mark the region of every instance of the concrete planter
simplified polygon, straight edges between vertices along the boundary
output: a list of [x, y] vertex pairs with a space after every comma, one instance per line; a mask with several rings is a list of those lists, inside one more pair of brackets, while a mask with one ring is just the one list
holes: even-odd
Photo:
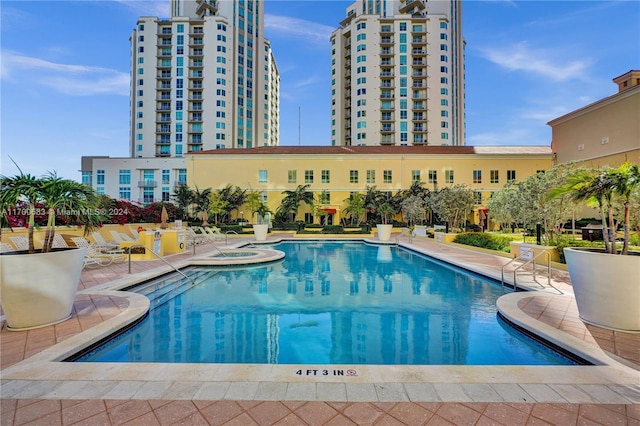
[[44, 253], [26, 254], [3, 254], [0, 258], [0, 299], [9, 329], [14, 330], [21, 330], [41, 327], [64, 321], [70, 317], [78, 286], [86, 252], [86, 247]]
[[377, 229], [378, 239], [381, 241], [389, 241], [390, 239], [393, 226], [392, 224], [378, 224], [376, 225]]
[[253, 227], [255, 237], [256, 241], [265, 241], [267, 238], [269, 224], [254, 224]]
[[590, 249], [564, 248], [564, 252], [579, 312], [580, 317], [584, 322], [609, 329], [631, 332], [640, 332], [640, 254], [623, 256], [608, 254]]

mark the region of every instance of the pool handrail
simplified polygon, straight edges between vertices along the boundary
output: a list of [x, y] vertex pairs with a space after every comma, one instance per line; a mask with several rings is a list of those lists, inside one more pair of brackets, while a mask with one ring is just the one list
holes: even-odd
[[173, 270], [189, 280], [195, 285], [196, 284], [194, 280], [185, 274], [167, 261], [161, 256], [159, 254], [152, 250], [144, 244], [134, 244], [125, 248], [128, 254], [128, 273], [131, 274], [131, 254], [132, 248], [144, 248], [161, 260], [166, 264], [172, 268]]

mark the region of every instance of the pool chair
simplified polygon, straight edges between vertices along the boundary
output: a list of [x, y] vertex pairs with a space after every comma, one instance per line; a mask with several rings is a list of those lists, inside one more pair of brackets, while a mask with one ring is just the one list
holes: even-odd
[[114, 249], [119, 248], [119, 242], [113, 241], [109, 241], [105, 240], [103, 236], [102, 236], [99, 232], [95, 231], [91, 233], [97, 245], [101, 246], [106, 249]]
[[127, 255], [124, 250], [116, 249], [116, 250], [105, 249], [104, 246], [93, 244], [90, 241], [83, 237], [73, 237], [72, 240], [77, 247], [87, 247], [87, 252], [85, 258], [85, 266], [91, 267], [92, 266], [105, 266], [114, 263], [123, 262], [127, 259]]
[[0, 243], [0, 252], [12, 252], [16, 250], [11, 244], [5, 242], [1, 242], [3, 243]]
[[[69, 248], [69, 246], [63, 236], [59, 234], [54, 234], [53, 242], [51, 247], [54, 248]], [[41, 245], [44, 245], [44, 241], [40, 240]]]
[[[123, 241], [137, 241], [137, 239], [135, 240], [129, 235], [127, 233], [121, 232], [120, 235]], [[138, 234], [138, 238], [139, 240], [139, 236]]]
[[202, 232], [205, 235], [209, 241], [218, 241], [224, 239], [225, 239], [225, 235], [224, 235], [220, 232], [218, 228], [214, 227], [213, 228], [209, 227], [209, 228], [202, 227], [200, 228]]
[[25, 236], [11, 236], [10, 239], [15, 247], [19, 250], [29, 250], [29, 242], [27, 237]]
[[200, 234], [196, 233], [194, 229], [190, 227], [187, 227], [185, 231], [186, 232], [187, 242], [190, 246], [194, 244], [198, 245], [209, 241], [208, 237], [204, 234]]

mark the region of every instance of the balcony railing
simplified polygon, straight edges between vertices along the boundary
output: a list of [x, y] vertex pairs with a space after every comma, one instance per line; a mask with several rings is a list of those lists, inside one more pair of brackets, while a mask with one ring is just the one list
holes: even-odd
[[148, 180], [148, 179], [146, 180], [138, 181], [138, 187], [157, 187], [157, 181], [153, 180]]

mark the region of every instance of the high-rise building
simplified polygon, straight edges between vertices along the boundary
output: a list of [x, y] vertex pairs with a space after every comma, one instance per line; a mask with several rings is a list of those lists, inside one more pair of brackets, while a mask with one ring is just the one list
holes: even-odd
[[131, 157], [181, 157], [184, 153], [223, 148], [247, 148], [279, 145], [279, 74], [269, 42], [264, 37], [263, 2], [256, 0], [170, 0], [170, 19], [146, 16], [140, 17], [131, 37], [131, 112], [130, 149]]
[[332, 145], [465, 145], [465, 105], [464, 42], [462, 34], [462, 2], [458, 0], [357, 0], [346, 9], [346, 16], [331, 36], [331, 79], [331, 115]]

